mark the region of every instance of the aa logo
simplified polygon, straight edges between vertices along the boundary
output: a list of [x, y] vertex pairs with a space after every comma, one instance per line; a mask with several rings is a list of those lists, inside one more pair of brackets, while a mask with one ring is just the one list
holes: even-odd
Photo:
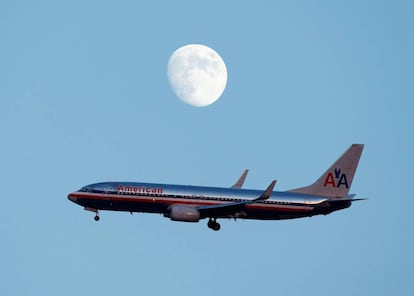
[[347, 188], [349, 187], [348, 184], [347, 178], [345, 173], [342, 173], [341, 175], [341, 169], [339, 169], [335, 168], [334, 174], [331, 172], [330, 171], [326, 177], [324, 184], [324, 187], [331, 186], [335, 188], [339, 188], [342, 184], [343, 185]]

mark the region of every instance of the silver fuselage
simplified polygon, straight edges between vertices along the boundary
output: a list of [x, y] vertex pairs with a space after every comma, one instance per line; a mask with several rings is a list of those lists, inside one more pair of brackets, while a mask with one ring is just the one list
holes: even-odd
[[[210, 206], [247, 201], [252, 201], [259, 197], [263, 191], [257, 190], [197, 186], [174, 185], [150, 183], [116, 182], [105, 182], [88, 185], [77, 191], [69, 194], [68, 199], [86, 208], [100, 210], [158, 213], [167, 215], [171, 206], [182, 205], [191, 207]], [[219, 215], [213, 218], [237, 218], [250, 219], [273, 220], [298, 218], [322, 214], [328, 214], [334, 211], [349, 207], [351, 202], [347, 201], [331, 203], [328, 198], [321, 196], [308, 195], [290, 192], [283, 192], [273, 191], [270, 198], [247, 204], [242, 210], [231, 215], [227, 214]], [[212, 218], [206, 215], [200, 218]]]

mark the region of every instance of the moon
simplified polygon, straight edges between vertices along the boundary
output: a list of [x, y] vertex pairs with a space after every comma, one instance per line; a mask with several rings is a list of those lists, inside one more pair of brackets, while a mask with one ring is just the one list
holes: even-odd
[[168, 63], [167, 72], [168, 79], [171, 86], [177, 97], [187, 104], [198, 107], [204, 107], [212, 104], [220, 98], [226, 86], [227, 80], [227, 69], [223, 60], [216, 51], [204, 45], [198, 44], [190, 44], [179, 48], [171, 55]]

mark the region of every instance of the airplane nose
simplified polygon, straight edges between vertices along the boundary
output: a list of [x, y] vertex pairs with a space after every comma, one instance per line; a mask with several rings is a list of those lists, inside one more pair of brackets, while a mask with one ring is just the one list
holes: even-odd
[[72, 201], [72, 202], [76, 202], [77, 200], [77, 198], [72, 194], [74, 193], [72, 193], [68, 195], [68, 199]]

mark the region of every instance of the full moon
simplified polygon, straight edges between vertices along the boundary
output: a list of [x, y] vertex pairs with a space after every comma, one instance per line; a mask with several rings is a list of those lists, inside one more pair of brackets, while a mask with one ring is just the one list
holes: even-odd
[[184, 102], [193, 106], [200, 107], [208, 106], [218, 100], [222, 94], [226, 86], [227, 80], [227, 70], [224, 62], [217, 52], [206, 46], [198, 44], [190, 44], [177, 49], [171, 56], [168, 63], [167, 73], [169, 82], [176, 95]]

